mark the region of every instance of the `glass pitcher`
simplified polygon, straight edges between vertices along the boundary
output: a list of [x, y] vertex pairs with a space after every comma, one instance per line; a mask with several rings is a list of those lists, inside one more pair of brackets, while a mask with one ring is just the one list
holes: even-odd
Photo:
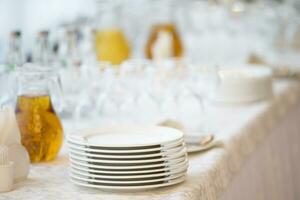
[[31, 162], [37, 162], [54, 160], [59, 151], [63, 140], [63, 131], [61, 123], [53, 107], [52, 100], [50, 93], [57, 96], [59, 90], [58, 77], [55, 72], [55, 71], [48, 68], [28, 64], [18, 70], [16, 74], [17, 75], [18, 87], [16, 106], [15, 110], [19, 128], [21, 133], [21, 142], [26, 148], [30, 156]]
[[152, 19], [152, 25], [149, 37], [146, 45], [145, 52], [147, 58], [157, 60], [162, 59], [166, 59], [176, 57], [183, 57], [183, 47], [182, 43], [181, 38], [177, 30], [177, 28], [174, 22], [175, 4], [169, 1], [152, 1], [152, 13], [156, 13]]
[[120, 12], [121, 8], [119, 4], [111, 1], [103, 2], [103, 9], [102, 9], [98, 19], [98, 28], [95, 34], [95, 45], [98, 61], [107, 61], [114, 65], [118, 65], [130, 57], [130, 47], [127, 39], [121, 26], [120, 21]]

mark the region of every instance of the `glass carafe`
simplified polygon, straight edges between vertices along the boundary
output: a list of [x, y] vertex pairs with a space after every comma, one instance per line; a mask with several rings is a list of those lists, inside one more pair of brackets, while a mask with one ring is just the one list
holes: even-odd
[[115, 4], [112, 2], [105, 2], [101, 11], [101, 13], [98, 19], [98, 28], [95, 34], [95, 40], [97, 57], [99, 61], [107, 61], [114, 65], [117, 65], [121, 63], [125, 60], [129, 58], [130, 54], [130, 49], [128, 41], [121, 27], [119, 14], [121, 8], [119, 4]]
[[18, 123], [21, 134], [21, 142], [26, 148], [30, 156], [31, 162], [37, 162], [54, 160], [59, 151], [63, 140], [63, 131], [61, 123], [53, 107], [51, 94], [58, 96], [60, 88], [57, 83], [58, 79], [54, 71], [44, 67], [40, 67], [32, 65], [26, 65], [17, 71], [18, 90], [16, 106], [15, 110]]
[[175, 6], [172, 2], [164, 1], [157, 2], [153, 2], [152, 9], [152, 13], [158, 13], [153, 17], [152, 26], [150, 31], [150, 35], [146, 44], [145, 53], [147, 58], [156, 60], [161, 59], [166, 59], [174, 57], [181, 57], [183, 54], [183, 48], [180, 36], [178, 32], [175, 24], [173, 15]]

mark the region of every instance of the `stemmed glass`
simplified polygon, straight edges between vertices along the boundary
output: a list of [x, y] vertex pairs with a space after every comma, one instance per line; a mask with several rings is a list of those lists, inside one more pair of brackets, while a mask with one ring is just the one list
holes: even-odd
[[188, 79], [186, 83], [187, 88], [198, 101], [200, 108], [201, 106], [202, 113], [201, 122], [202, 122], [199, 128], [200, 128], [202, 132], [207, 133], [212, 132], [210, 124], [213, 120], [214, 119], [209, 118], [210, 114], [207, 109], [208, 107], [208, 102], [213, 99], [215, 94], [216, 94], [218, 87], [220, 83], [219, 75], [217, 66], [209, 66], [201, 67], [203, 66], [198, 67], [196, 66], [193, 68], [189, 69], [189, 74]]

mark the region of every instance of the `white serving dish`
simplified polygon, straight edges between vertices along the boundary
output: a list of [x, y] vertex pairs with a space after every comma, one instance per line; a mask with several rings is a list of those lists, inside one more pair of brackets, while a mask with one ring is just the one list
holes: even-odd
[[74, 143], [70, 142], [72, 141], [67, 141], [67, 144], [69, 147], [70, 148], [83, 151], [89, 152], [103, 154], [101, 153], [110, 154], [114, 154], [125, 155], [123, 154], [130, 155], [136, 155], [141, 153], [145, 153], [145, 154], [149, 153], [150, 154], [154, 152], [163, 152], [173, 148], [176, 147], [182, 146], [184, 144], [184, 140], [182, 137], [182, 139], [172, 142], [166, 145], [155, 145], [155, 147], [151, 148], [147, 148], [131, 149], [133, 148], [125, 149], [127, 148], [119, 149], [107, 149], [109, 148], [104, 149], [99, 148], [91, 147], [87, 145], [82, 145]]
[[94, 159], [83, 156], [81, 156], [71, 153], [69, 153], [69, 157], [73, 159], [76, 159], [82, 161], [95, 163], [99, 163], [99, 165], [103, 165], [103, 164], [107, 165], [112, 164], [122, 164], [124, 165], [129, 164], [127, 165], [134, 164], [144, 164], [158, 162], [163, 162], [183, 157], [187, 156], [186, 155], [186, 149], [183, 149], [177, 153], [163, 157], [154, 159], [145, 159], [141, 158], [134, 160], [121, 160], [113, 159], [115, 160], [109, 159], [100, 159], [94, 158]]
[[169, 144], [178, 141], [183, 138], [183, 133], [176, 129], [165, 127], [155, 126], [151, 127], [127, 126], [113, 126], [109, 127], [102, 127], [86, 130], [78, 131], [68, 136], [68, 140], [73, 143], [82, 145], [86, 145], [90, 147], [115, 149], [120, 150], [124, 148], [129, 150], [132, 149], [140, 149], [152, 148], [156, 146], [168, 145]]
[[157, 163], [139, 164], [134, 164], [127, 166], [118, 166], [117, 164], [115, 165], [104, 165], [92, 164], [88, 162], [84, 161], [82, 161], [70, 158], [71, 162], [72, 163], [80, 166], [93, 168], [103, 170], [118, 170], [122, 171], [129, 170], [127, 171], [134, 170], [146, 170], [159, 167], [164, 168], [175, 165], [176, 164], [183, 163], [187, 163], [188, 161], [186, 156], [182, 156], [182, 157], [170, 160]]
[[163, 181], [167, 181], [185, 176], [186, 172], [178, 173], [179, 174], [174, 174], [161, 178], [155, 178], [147, 180], [148, 179], [142, 180], [129, 180], [131, 179], [125, 180], [106, 180], [98, 178], [88, 176], [88, 177], [76, 174], [73, 174], [72, 172], [68, 175], [70, 175], [70, 177], [78, 180], [96, 183], [103, 184], [112, 184], [117, 185], [124, 186], [132, 184], [141, 184], [139, 185], [150, 183]]
[[70, 163], [72, 168], [87, 172], [88, 173], [97, 173], [113, 175], [134, 175], [147, 174], [163, 172], [170, 171], [185, 167], [188, 167], [188, 162], [180, 162], [182, 163], [177, 163], [170, 166], [164, 167], [160, 167], [153, 169], [138, 170], [128, 171], [113, 171], [108, 169], [104, 170], [96, 169], [90, 167], [86, 167], [78, 165], [74, 163]]
[[184, 173], [187, 171], [187, 166], [182, 166], [182, 167], [175, 169], [173, 169], [168, 171], [160, 172], [162, 173], [145, 174], [133, 175], [135, 174], [127, 175], [110, 175], [95, 173], [90, 173], [80, 170], [71, 167], [70, 170], [72, 173], [80, 175], [87, 177], [92, 177], [97, 178], [117, 180], [128, 179], [137, 179], [161, 177], [165, 177], [173, 174]]
[[184, 181], [185, 181], [185, 176], [183, 176], [176, 179], [168, 180], [170, 181], [161, 182], [150, 184], [144, 185], [126, 186], [116, 186], [102, 185], [94, 183], [93, 183], [90, 181], [83, 181], [71, 178], [70, 177], [70, 181], [77, 185], [86, 187], [112, 191], [139, 191], [144, 190], [151, 189], [168, 186], [178, 184]]
[[71, 147], [68, 149], [71, 154], [87, 157], [103, 159], [136, 159], [147, 158], [158, 157], [162, 157], [175, 154], [181, 151], [183, 150], [181, 149], [185, 149], [184, 145], [181, 145], [181, 146], [169, 149], [163, 151], [159, 151], [159, 153], [143, 154], [131, 155], [124, 154], [122, 155], [118, 155], [113, 154], [113, 155], [108, 154], [94, 153], [90, 153], [86, 151], [80, 151]]
[[216, 102], [225, 103], [244, 103], [257, 101], [267, 99], [273, 96], [272, 74], [272, 70], [270, 68], [258, 67], [244, 67], [242, 68], [237, 68], [223, 69], [219, 71], [220, 79], [220, 84], [212, 100]]

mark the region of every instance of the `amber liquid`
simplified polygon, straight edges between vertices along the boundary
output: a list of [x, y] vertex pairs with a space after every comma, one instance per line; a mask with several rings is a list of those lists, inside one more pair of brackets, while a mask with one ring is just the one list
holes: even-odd
[[26, 148], [30, 156], [31, 162], [36, 162], [49, 161], [55, 159], [60, 149], [62, 143], [63, 137], [63, 131], [61, 123], [54, 110], [49, 96], [45, 95], [46, 96], [19, 96], [17, 101], [16, 110], [16, 115], [19, 127], [21, 134], [21, 142]]
[[173, 43], [173, 57], [181, 57], [183, 54], [183, 49], [180, 37], [174, 25], [170, 23], [168, 24], [158, 24], [153, 26], [152, 29], [151, 33], [146, 46], [146, 57], [150, 59], [154, 58], [153, 57], [152, 52], [153, 46], [155, 43], [158, 37], [160, 31], [164, 31], [168, 32], [172, 35]]
[[118, 29], [107, 29], [105, 30], [97, 31], [96, 34], [96, 47], [97, 57], [99, 61], [108, 61], [114, 65], [117, 65], [121, 63], [125, 60], [129, 58], [130, 54], [130, 50], [129, 45], [124, 34], [123, 34], [122, 30]]

